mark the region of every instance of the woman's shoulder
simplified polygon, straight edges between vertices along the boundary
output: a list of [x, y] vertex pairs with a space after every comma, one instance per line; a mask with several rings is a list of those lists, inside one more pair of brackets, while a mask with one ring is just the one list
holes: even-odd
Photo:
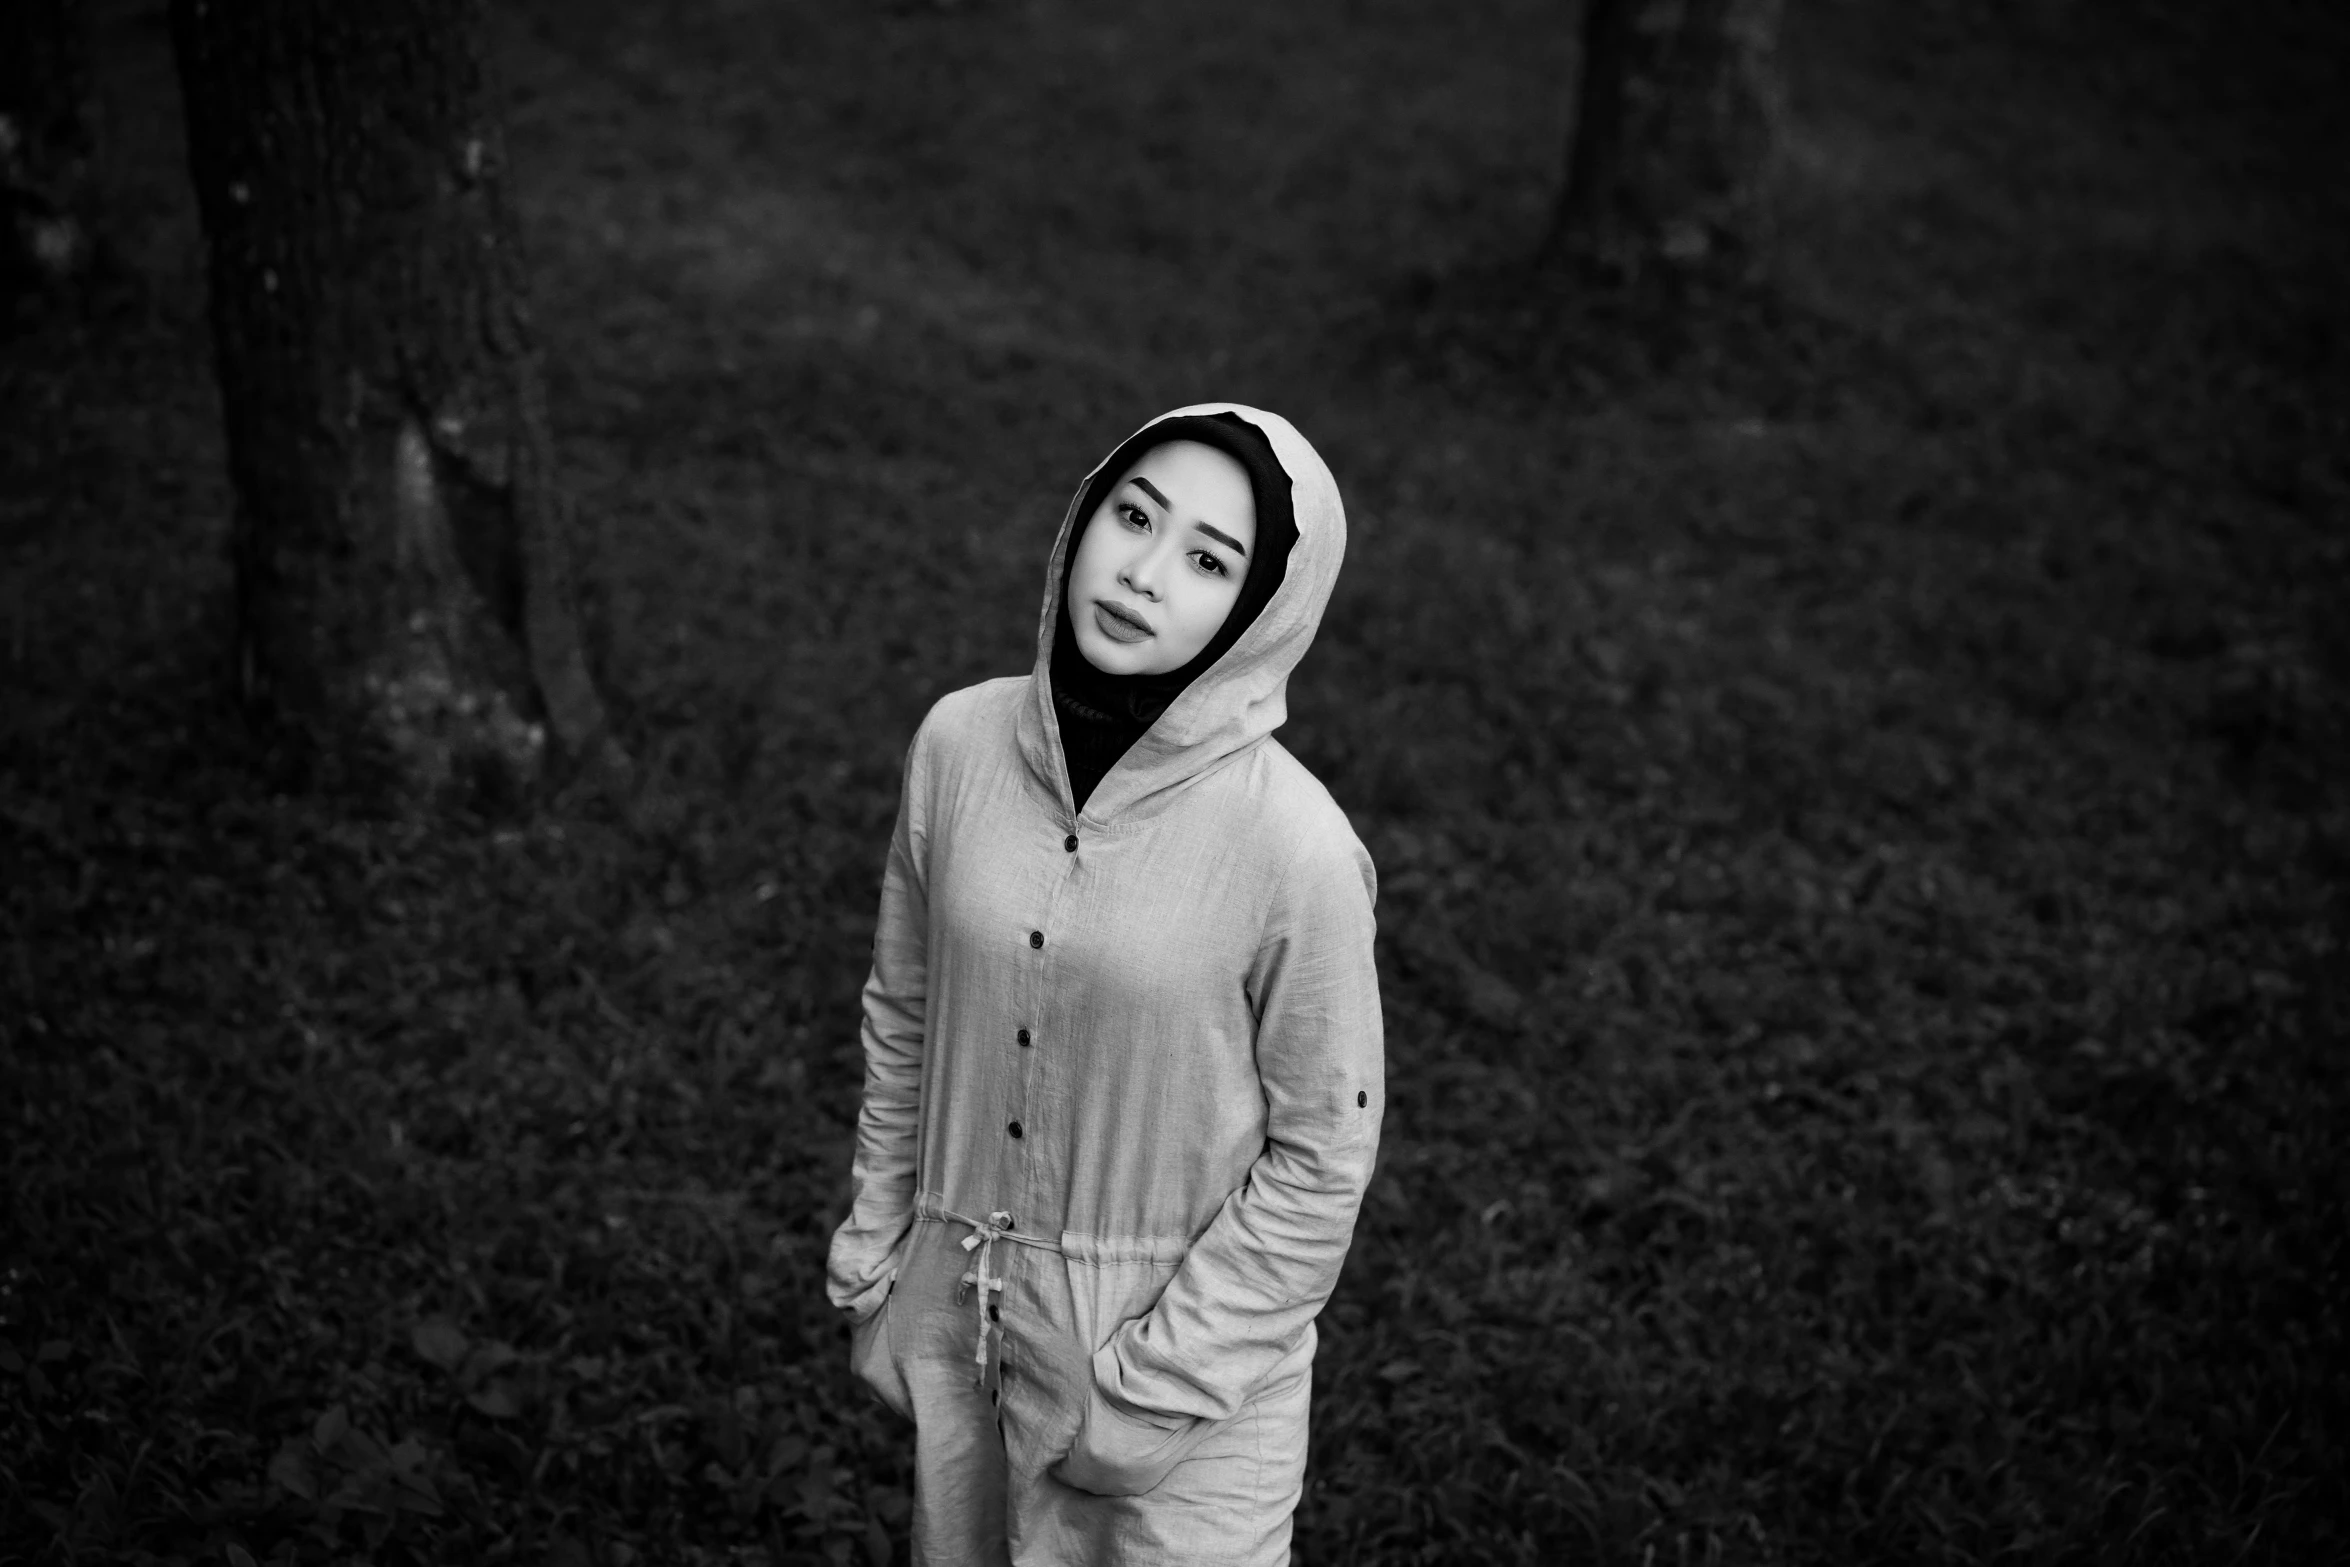
[[1267, 842], [1281, 844], [1293, 862], [1319, 862], [1331, 869], [1348, 867], [1360, 874], [1368, 887], [1375, 887], [1375, 870], [1351, 820], [1319, 778], [1275, 739], [1269, 737], [1251, 751], [1245, 783], [1254, 798], [1252, 814]]
[[1247, 786], [1260, 797], [1263, 810], [1283, 827], [1308, 826], [1351, 830], [1344, 813], [1321, 780], [1275, 738], [1268, 737], [1249, 751]]
[[1029, 676], [1009, 676], [995, 678], [945, 694], [936, 700], [916, 731], [915, 749], [950, 754], [963, 750], [976, 741], [1000, 741], [1009, 733], [1029, 684]]

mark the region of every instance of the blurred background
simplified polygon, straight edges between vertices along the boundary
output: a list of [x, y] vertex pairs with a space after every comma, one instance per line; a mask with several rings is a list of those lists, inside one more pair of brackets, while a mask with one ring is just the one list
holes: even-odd
[[[80, 41], [9, 84], [70, 111], [11, 121], [7, 345], [0, 367], [0, 1105], [0, 1554], [31, 1561], [904, 1561], [909, 1431], [853, 1387], [821, 1279], [860, 1088], [855, 1011], [904, 744], [939, 694], [1031, 663], [1046, 548], [1087, 466], [1163, 408], [1227, 397], [1287, 414], [1328, 458], [1350, 508], [1349, 562], [1280, 736], [1334, 791], [1376, 859], [1392, 1094], [1380, 1170], [1323, 1335], [1300, 1562], [2320, 1562], [2344, 1553], [2350, 803], [2348, 14], [2318, 0], [1549, 3], [1515, 0], [873, 3], [415, 0], [265, 37], [193, 4], [45, 2]], [[459, 127], [429, 179], [393, 155]]]

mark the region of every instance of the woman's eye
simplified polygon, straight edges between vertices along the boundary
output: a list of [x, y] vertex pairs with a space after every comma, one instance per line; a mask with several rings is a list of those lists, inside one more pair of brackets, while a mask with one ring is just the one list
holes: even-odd
[[1121, 503], [1118, 509], [1120, 517], [1130, 526], [1147, 529], [1150, 524], [1150, 518], [1142, 509], [1130, 503]]
[[1227, 575], [1227, 569], [1222, 561], [1207, 551], [1196, 552], [1194, 557], [1202, 571], [1212, 575]]

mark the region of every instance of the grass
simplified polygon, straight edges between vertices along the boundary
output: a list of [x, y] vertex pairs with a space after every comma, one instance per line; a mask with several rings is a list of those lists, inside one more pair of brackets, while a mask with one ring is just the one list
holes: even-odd
[[1788, 42], [1795, 115], [1770, 266], [1755, 278], [1597, 297], [1523, 268], [1557, 167], [1565, 28], [1532, 0], [1079, 13], [1049, 1], [846, 11], [705, 4], [655, 22], [622, 5], [520, 7], [509, 25], [517, 158], [571, 479], [597, 529], [609, 683], [642, 775], [628, 799], [563, 798], [532, 820], [394, 821], [275, 791], [212, 682], [226, 497], [160, 34], [120, 7], [99, 38], [138, 282], [21, 322], [5, 369], [9, 702], [0, 747], [5, 1229], [0, 1242], [0, 1554], [28, 1560], [885, 1561], [904, 1550], [907, 1433], [851, 1385], [820, 1280], [858, 1089], [854, 1009], [900, 750], [929, 700], [1026, 660], [1041, 551], [1083, 465], [1151, 411], [1209, 394], [1285, 410], [1324, 448], [1351, 502], [1353, 552], [1284, 735], [1349, 808], [1377, 861], [1393, 1094], [1382, 1165], [1323, 1338], [1301, 1562], [2310, 1562], [2342, 1555], [2345, 1454], [2346, 775], [2344, 227], [2334, 98], [2310, 88], [2340, 24], [2280, 0], [2249, 27], [2197, 8], [1796, 7]]

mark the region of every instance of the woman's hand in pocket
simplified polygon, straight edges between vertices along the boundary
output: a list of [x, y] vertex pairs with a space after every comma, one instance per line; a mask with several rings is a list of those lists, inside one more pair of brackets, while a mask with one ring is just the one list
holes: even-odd
[[1206, 1434], [1209, 1423], [1189, 1416], [1167, 1417], [1124, 1407], [1103, 1393], [1097, 1379], [1089, 1379], [1088, 1399], [1070, 1451], [1050, 1472], [1054, 1479], [1080, 1490], [1103, 1496], [1140, 1496], [1156, 1488]]
[[879, 1308], [851, 1327], [850, 1368], [890, 1409], [909, 1419], [914, 1418], [910, 1391], [894, 1349], [890, 1324], [895, 1286]]

